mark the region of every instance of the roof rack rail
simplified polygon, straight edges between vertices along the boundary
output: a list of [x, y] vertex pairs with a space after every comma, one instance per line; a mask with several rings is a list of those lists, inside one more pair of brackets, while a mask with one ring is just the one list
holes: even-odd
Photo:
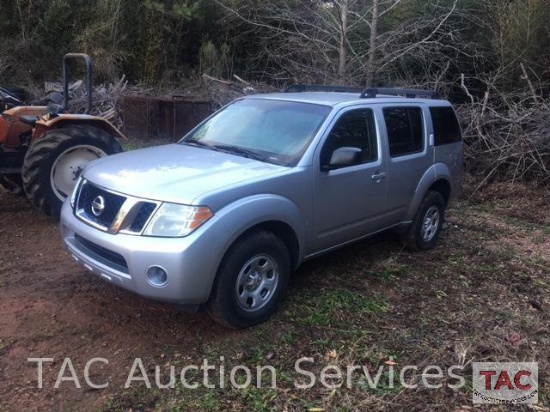
[[433, 99], [440, 99], [441, 97], [439, 93], [431, 90], [413, 89], [389, 88], [366, 88], [361, 92], [360, 98], [375, 98], [378, 94], [383, 94], [395, 96], [403, 96], [408, 98], [423, 97], [427, 97]]
[[360, 87], [341, 86], [335, 85], [312, 85], [296, 84], [291, 86], [284, 90], [285, 93], [294, 92], [305, 92], [309, 91], [316, 92], [344, 92], [361, 93], [364, 89]]

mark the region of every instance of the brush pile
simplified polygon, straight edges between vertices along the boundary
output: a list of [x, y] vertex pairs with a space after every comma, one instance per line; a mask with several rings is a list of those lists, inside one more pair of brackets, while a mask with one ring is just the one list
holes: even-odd
[[550, 101], [533, 95], [499, 95], [492, 98], [487, 93], [482, 101], [463, 105], [458, 108], [458, 113], [462, 123], [465, 145], [465, 165], [468, 172], [483, 179], [482, 185], [493, 181], [516, 182], [516, 181], [531, 182], [538, 184], [550, 184]]
[[[119, 101], [123, 96], [127, 87], [127, 82], [123, 76], [119, 81], [115, 83], [98, 85], [93, 87], [92, 98], [92, 107], [91, 114], [97, 116], [105, 118], [118, 128], [122, 127], [122, 119], [119, 112]], [[73, 83], [69, 86], [69, 93], [70, 99], [69, 104], [68, 113], [86, 113], [88, 103], [86, 87], [84, 82], [80, 80]], [[45, 83], [45, 89], [47, 94], [58, 93], [63, 93], [63, 87], [61, 83]]]
[[221, 79], [210, 76], [206, 74], [202, 74], [203, 86], [203, 93], [207, 99], [213, 103], [216, 109], [221, 107], [239, 97], [250, 94], [274, 92], [281, 91], [274, 87], [263, 83], [246, 81], [236, 75], [233, 76], [234, 80]]

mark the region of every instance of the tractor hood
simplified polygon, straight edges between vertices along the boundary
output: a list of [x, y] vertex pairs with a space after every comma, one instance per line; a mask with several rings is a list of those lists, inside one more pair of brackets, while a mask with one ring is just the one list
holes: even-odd
[[84, 177], [95, 184], [114, 191], [141, 198], [185, 204], [197, 204], [205, 195], [224, 190], [286, 171], [287, 167], [275, 165], [222, 152], [178, 144], [172, 144], [122, 153], [100, 159], [89, 164], [84, 171]]

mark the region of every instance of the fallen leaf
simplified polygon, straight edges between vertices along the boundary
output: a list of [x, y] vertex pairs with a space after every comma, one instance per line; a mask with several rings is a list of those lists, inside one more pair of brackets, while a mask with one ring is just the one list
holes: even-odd
[[507, 336], [507, 340], [511, 343], [511, 345], [515, 347], [519, 347], [521, 342], [521, 336], [520, 334], [516, 332], [512, 332]]

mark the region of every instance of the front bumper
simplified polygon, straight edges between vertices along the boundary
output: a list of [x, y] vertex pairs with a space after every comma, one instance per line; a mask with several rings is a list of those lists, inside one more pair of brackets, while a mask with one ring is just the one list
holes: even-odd
[[[189, 236], [182, 238], [165, 238], [149, 237], [119, 233], [115, 235], [101, 231], [79, 220], [74, 214], [67, 200], [63, 206], [61, 214], [61, 231], [64, 242], [75, 261], [92, 273], [110, 282], [147, 298], [183, 305], [197, 305], [207, 303], [218, 266], [222, 258], [221, 254], [225, 249], [225, 242], [221, 240], [213, 226], [215, 222], [208, 222]], [[156, 287], [149, 283], [146, 276], [146, 270], [152, 266], [159, 266], [168, 273], [168, 281], [163, 287]]]

